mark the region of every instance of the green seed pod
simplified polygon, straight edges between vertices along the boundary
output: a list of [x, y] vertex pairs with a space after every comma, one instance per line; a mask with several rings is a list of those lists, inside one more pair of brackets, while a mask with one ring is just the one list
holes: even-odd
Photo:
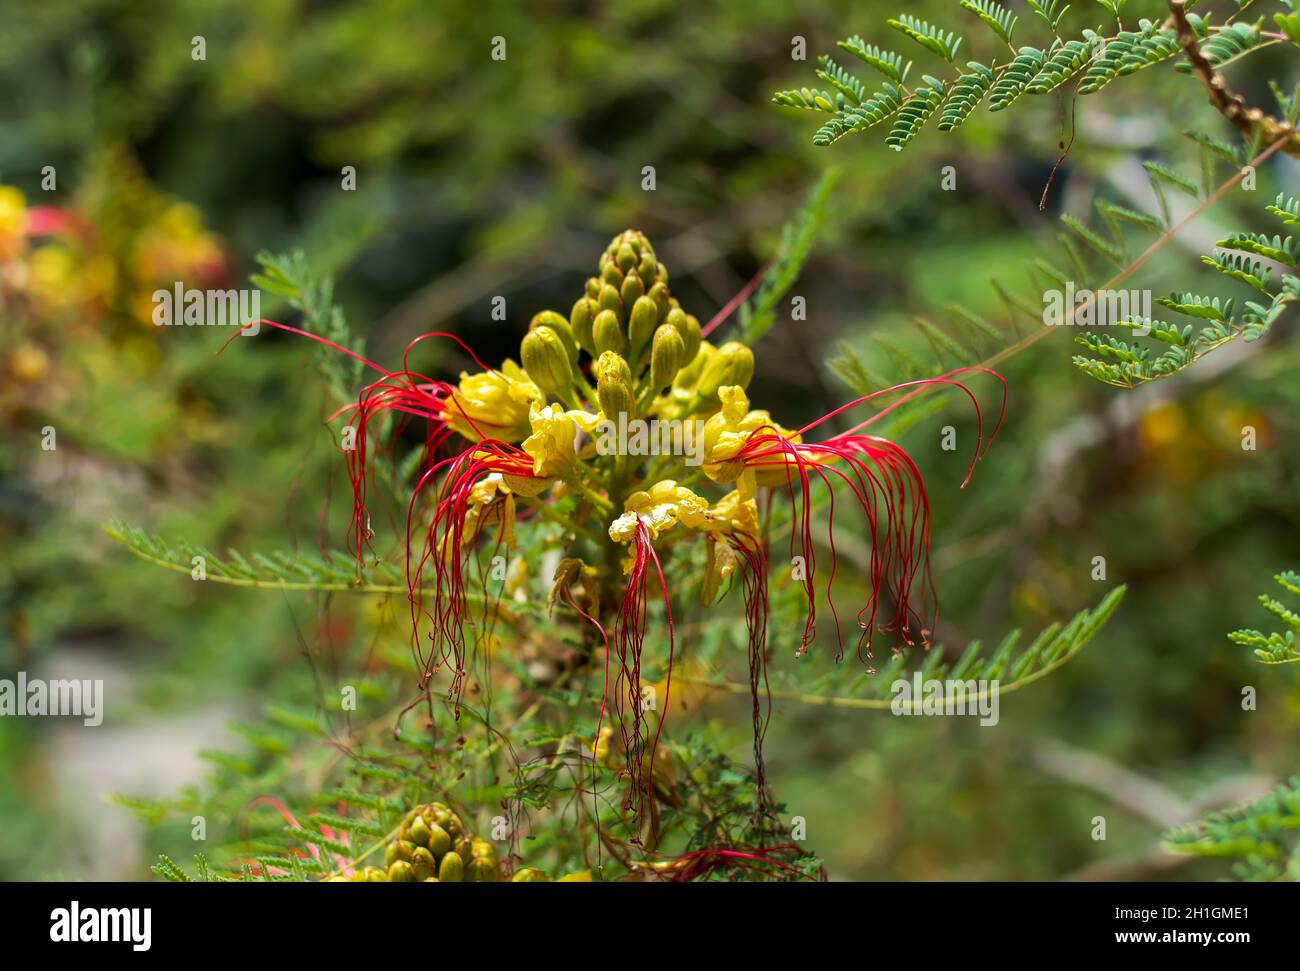
[[598, 313], [593, 323], [593, 343], [597, 356], [602, 355], [607, 352], [611, 352], [621, 355], [626, 351], [627, 345], [626, 338], [618, 317], [613, 311], [605, 309]]
[[452, 850], [452, 838], [442, 826], [436, 822], [430, 826], [430, 834], [428, 848], [436, 860]]
[[417, 816], [409, 826], [409, 835], [410, 841], [418, 847], [427, 847], [430, 833], [429, 827], [423, 818]]
[[600, 355], [593, 368], [593, 374], [597, 380], [597, 397], [603, 413], [607, 418], [617, 421], [620, 414], [635, 414], [634, 398], [631, 385], [632, 381], [630, 368], [622, 357], [610, 350]]
[[638, 255], [631, 245], [626, 242], [624, 242], [618, 246], [616, 257], [617, 263], [621, 271], [626, 274], [634, 266], [638, 264]]
[[684, 361], [693, 360], [700, 348], [702, 339], [701, 326], [697, 318], [687, 313], [686, 318], [686, 330], [682, 335], [685, 342], [685, 354]]
[[628, 274], [620, 288], [620, 298], [624, 307], [631, 307], [645, 292], [645, 287], [640, 278], [635, 274]]
[[511, 882], [553, 882], [549, 876], [542, 871], [535, 868], [525, 867], [515, 872]]
[[602, 283], [598, 277], [592, 277], [587, 280], [585, 285], [586, 295], [591, 299], [598, 299], [601, 293], [602, 287]]
[[528, 332], [521, 343], [521, 357], [524, 368], [531, 380], [547, 395], [558, 395], [569, 388], [574, 377], [568, 350], [560, 336], [548, 326], [542, 326]]
[[579, 346], [590, 354], [594, 352], [594, 345], [592, 337], [592, 325], [595, 314], [592, 303], [588, 297], [578, 298], [573, 306], [570, 316], [571, 329], [575, 339]]
[[533, 317], [530, 323], [530, 330], [546, 327], [554, 331], [564, 344], [571, 363], [576, 363], [578, 358], [578, 345], [573, 331], [568, 320], [557, 312], [548, 310], [540, 312]]
[[472, 844], [470, 839], [466, 836], [462, 836], [454, 842], [453, 850], [461, 857], [462, 861], [469, 861], [472, 857]]
[[612, 260], [604, 263], [601, 276], [602, 281], [605, 285], [614, 287], [615, 289], [620, 288], [624, 281], [624, 274]]
[[500, 882], [501, 876], [498, 865], [493, 861], [483, 857], [475, 856], [466, 866], [465, 874], [467, 882], [483, 883], [490, 882]]
[[637, 299], [632, 306], [629, 322], [629, 336], [632, 360], [639, 360], [643, 352], [649, 345], [658, 324], [658, 308], [654, 300], [647, 295]]
[[698, 389], [699, 393], [706, 398], [716, 398], [719, 387], [728, 386], [738, 386], [746, 389], [753, 377], [754, 367], [754, 360], [752, 352], [745, 344], [731, 340], [719, 347], [716, 354], [705, 366], [701, 374]]
[[624, 309], [618, 289], [614, 286], [606, 285], [601, 288], [598, 304], [600, 311], [608, 310], [614, 313], [617, 319], [621, 322], [624, 313]]
[[669, 324], [662, 324], [654, 333], [651, 356], [651, 379], [653, 386], [657, 391], [671, 384], [685, 359], [685, 343], [677, 329]]
[[438, 867], [432, 853], [425, 847], [421, 846], [416, 848], [411, 861], [416, 881], [423, 881], [438, 872]]
[[463, 882], [464, 866], [461, 857], [454, 851], [450, 851], [442, 857], [439, 865], [438, 876], [440, 882]]
[[399, 860], [394, 863], [388, 868], [387, 875], [389, 882], [414, 882], [416, 879], [413, 866], [405, 861]]
[[498, 862], [499, 857], [496, 848], [492, 842], [480, 838], [476, 838], [471, 841], [471, 853], [472, 857], [485, 859], [494, 864]]
[[385, 870], [373, 866], [365, 868], [364, 873], [365, 882], [389, 882], [389, 875]]

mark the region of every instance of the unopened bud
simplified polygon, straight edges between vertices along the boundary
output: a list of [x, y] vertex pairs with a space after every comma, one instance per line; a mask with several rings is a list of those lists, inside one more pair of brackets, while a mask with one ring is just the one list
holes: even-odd
[[430, 834], [428, 848], [437, 860], [452, 849], [452, 838], [442, 826], [435, 822], [430, 825]]
[[487, 882], [500, 882], [501, 876], [499, 867], [496, 862], [485, 857], [475, 857], [465, 866], [465, 875], [468, 882], [482, 883]]
[[643, 352], [648, 346], [655, 332], [659, 319], [658, 308], [654, 300], [647, 295], [638, 298], [632, 306], [629, 322], [629, 336], [632, 360], [641, 360]]
[[716, 398], [719, 387], [728, 386], [737, 386], [743, 389], [748, 387], [754, 373], [754, 360], [752, 352], [746, 345], [735, 341], [729, 341], [718, 348], [716, 353], [705, 366], [701, 374], [698, 389], [699, 393], [706, 398]]
[[682, 334], [685, 344], [685, 361], [693, 360], [701, 345], [702, 337], [701, 326], [696, 316], [685, 314], [686, 331]]
[[608, 310], [614, 313], [617, 319], [621, 321], [624, 309], [618, 289], [614, 286], [606, 284], [601, 287], [598, 304], [600, 311]]
[[547, 325], [528, 331], [521, 343], [521, 357], [524, 368], [531, 380], [547, 395], [558, 395], [562, 390], [567, 390], [572, 382], [572, 368], [567, 350], [561, 337]]
[[595, 351], [598, 356], [610, 352], [621, 355], [627, 350], [627, 341], [618, 317], [612, 310], [604, 309], [598, 313], [593, 323], [593, 342]]
[[630, 307], [645, 293], [646, 289], [639, 276], [634, 273], [630, 273], [625, 278], [620, 288], [620, 298], [624, 307]]
[[654, 299], [658, 308], [660, 322], [663, 322], [672, 308], [670, 303], [671, 295], [669, 289], [665, 284], [656, 282], [647, 290], [647, 295]]
[[463, 882], [464, 870], [463, 862], [459, 854], [454, 851], [450, 851], [442, 857], [439, 865], [438, 878], [440, 882]]
[[511, 882], [553, 882], [549, 876], [542, 871], [535, 868], [525, 867], [515, 872]]
[[590, 298], [582, 297], [575, 302], [570, 314], [570, 323], [572, 332], [578, 345], [589, 353], [594, 353], [594, 345], [592, 333], [592, 327], [595, 311]]
[[665, 324], [658, 327], [654, 333], [651, 356], [651, 380], [656, 391], [671, 384], [685, 359], [685, 344], [678, 330], [671, 325]]
[[593, 373], [597, 380], [597, 397], [604, 415], [611, 420], [617, 420], [620, 414], [634, 414], [634, 401], [631, 385], [631, 372], [627, 363], [620, 355], [607, 351], [600, 356], [593, 367]]
[[637, 273], [643, 283], [647, 288], [653, 285], [655, 281], [657, 266], [652, 252], [647, 252], [642, 255], [641, 260], [637, 268]]
[[577, 363], [578, 347], [573, 330], [569, 322], [560, 314], [554, 311], [546, 310], [535, 315], [530, 322], [530, 331], [546, 326], [557, 333], [563, 343], [572, 363]]

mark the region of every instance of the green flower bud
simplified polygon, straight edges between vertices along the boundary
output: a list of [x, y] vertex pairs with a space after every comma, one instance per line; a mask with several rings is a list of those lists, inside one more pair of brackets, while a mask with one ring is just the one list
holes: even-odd
[[624, 309], [618, 289], [614, 286], [604, 285], [601, 289], [598, 302], [600, 311], [608, 310], [614, 313], [617, 319], [621, 322]]
[[501, 876], [497, 863], [484, 857], [476, 856], [466, 866], [465, 875], [468, 882], [484, 883], [489, 882], [500, 882]]
[[667, 313], [664, 322], [674, 327], [682, 337], [685, 343], [688, 327], [686, 320], [686, 314], [678, 307], [671, 307]]
[[540, 312], [533, 317], [530, 323], [530, 330], [547, 327], [556, 332], [564, 344], [571, 363], [576, 363], [578, 356], [578, 347], [574, 333], [568, 321], [557, 312], [548, 310]]
[[535, 868], [525, 867], [515, 872], [511, 882], [553, 882], [549, 876], [542, 871]]
[[618, 317], [612, 310], [605, 309], [598, 313], [593, 323], [593, 341], [596, 354], [601, 355], [607, 352], [611, 352], [621, 355], [626, 351], [627, 345], [626, 338]]
[[743, 389], [748, 387], [754, 372], [754, 360], [752, 352], [745, 344], [731, 340], [719, 347], [716, 353], [705, 366], [701, 374], [698, 389], [699, 393], [706, 398], [715, 398], [720, 387], [727, 386], [737, 386]]
[[573, 306], [570, 316], [570, 323], [573, 335], [578, 345], [589, 353], [594, 353], [594, 344], [592, 336], [592, 325], [595, 313], [591, 300], [586, 297], [578, 299]]
[[439, 865], [438, 876], [440, 882], [463, 882], [464, 866], [461, 857], [454, 851], [449, 851], [442, 858]]
[[617, 263], [619, 267], [625, 274], [635, 266], [638, 262], [638, 255], [631, 245], [626, 242], [622, 242], [618, 247], [616, 257]]
[[655, 282], [657, 266], [652, 252], [646, 252], [642, 257], [637, 269], [637, 273], [645, 287], [651, 287]]
[[364, 873], [365, 882], [389, 882], [389, 876], [386, 871], [377, 867], [370, 866], [365, 868]]
[[593, 374], [597, 380], [597, 397], [603, 413], [607, 418], [617, 421], [620, 414], [635, 414], [634, 398], [631, 385], [632, 381], [630, 368], [622, 357], [610, 350], [601, 354], [593, 367]]
[[602, 290], [602, 284], [599, 278], [593, 277], [586, 280], [585, 288], [587, 297], [594, 300], [599, 298]]
[[682, 335], [685, 342], [685, 356], [683, 360], [688, 361], [693, 360], [700, 348], [702, 339], [701, 326], [697, 318], [687, 313], [686, 318], [686, 331]]
[[425, 846], [419, 846], [414, 852], [411, 862], [416, 881], [423, 881], [439, 872], [437, 864], [431, 852]]
[[629, 274], [623, 282], [620, 288], [620, 299], [624, 307], [631, 307], [645, 292], [645, 287], [640, 278], [635, 274]]
[[573, 374], [568, 352], [561, 337], [547, 325], [527, 332], [521, 344], [521, 357], [524, 368], [531, 380], [547, 395], [558, 395], [569, 388], [572, 382]]
[[624, 281], [624, 274], [614, 262], [611, 260], [603, 263], [601, 278], [603, 283], [616, 289], [620, 287]]
[[480, 858], [485, 859], [495, 864], [499, 860], [498, 855], [495, 845], [486, 839], [476, 838], [471, 841], [471, 855], [475, 858]]
[[659, 319], [661, 323], [665, 321], [667, 315], [672, 308], [670, 302], [671, 295], [667, 286], [661, 283], [654, 283], [647, 292], [647, 295], [654, 299], [659, 311]]
[[698, 385], [700, 376], [703, 371], [716, 355], [716, 350], [708, 341], [701, 341], [700, 348], [690, 362], [680, 369], [674, 381], [674, 386], [678, 388], [693, 389]]
[[430, 827], [430, 835], [428, 843], [428, 848], [436, 860], [452, 850], [452, 838], [442, 826], [435, 822]]
[[641, 360], [643, 351], [648, 347], [658, 324], [658, 307], [654, 300], [648, 296], [641, 296], [632, 306], [629, 322], [629, 334], [632, 360]]
[[399, 860], [388, 867], [387, 876], [389, 882], [414, 882], [416, 879], [414, 870], [411, 864], [405, 861]]
[[651, 379], [653, 387], [657, 391], [671, 384], [685, 359], [685, 343], [677, 329], [669, 324], [665, 324], [658, 327], [654, 333], [651, 356]]
[[408, 829], [410, 841], [417, 846], [427, 846], [430, 833], [429, 827], [423, 818], [417, 816], [412, 822]]

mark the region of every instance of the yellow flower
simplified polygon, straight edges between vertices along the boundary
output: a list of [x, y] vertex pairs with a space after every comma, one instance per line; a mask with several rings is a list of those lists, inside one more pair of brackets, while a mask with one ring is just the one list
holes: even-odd
[[[800, 442], [800, 435], [776, 424], [767, 410], [750, 410], [748, 397], [743, 389], [737, 386], [723, 386], [718, 393], [722, 409], [707, 420], [704, 429], [704, 469], [709, 478], [720, 483], [735, 482], [745, 469], [745, 462], [735, 459], [753, 433], [779, 435], [793, 442]], [[759, 472], [759, 485], [776, 485], [786, 480], [785, 471], [779, 467]]]
[[529, 418], [530, 404], [542, 401], [542, 393], [515, 362], [507, 359], [499, 371], [488, 371], [472, 375], [462, 372], [460, 383], [445, 405], [445, 419], [449, 427], [473, 442], [488, 437], [516, 444], [530, 433]]
[[575, 410], [566, 411], [559, 405], [538, 406], [534, 404], [530, 407], [529, 418], [532, 434], [523, 441], [522, 449], [533, 458], [533, 474], [540, 477], [551, 478], [559, 476], [573, 464], [576, 458], [576, 441], [579, 430], [590, 433], [601, 420], [600, 416], [587, 412]]
[[0, 185], [0, 261], [14, 258], [21, 251], [26, 230], [26, 208], [24, 195], [15, 187]]
[[34, 301], [43, 309], [49, 312], [60, 312], [78, 303], [82, 295], [82, 283], [75, 257], [66, 247], [56, 243], [49, 243], [38, 247], [31, 254], [29, 263], [30, 273], [28, 287]]
[[673, 480], [664, 480], [654, 484], [649, 490], [634, 493], [625, 501], [625, 512], [609, 526], [609, 537], [617, 542], [626, 543], [634, 539], [638, 522], [644, 524], [649, 530], [652, 540], [679, 522], [688, 528], [700, 528], [705, 524], [709, 509], [707, 501], [688, 488], [679, 485]]

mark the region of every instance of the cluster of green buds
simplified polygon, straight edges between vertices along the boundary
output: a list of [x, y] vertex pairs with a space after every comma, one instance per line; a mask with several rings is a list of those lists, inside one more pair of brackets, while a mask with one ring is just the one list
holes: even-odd
[[419, 805], [407, 815], [394, 839], [386, 847], [384, 868], [373, 866], [357, 870], [349, 877], [336, 877], [331, 879], [359, 882], [499, 882], [503, 878], [496, 850], [490, 841], [471, 837], [457, 814], [441, 802]]
[[[596, 403], [607, 418], [645, 413], [658, 395], [671, 388], [687, 392], [676, 396], [684, 410], [693, 411], [716, 402], [718, 388], [731, 384], [746, 388], [753, 374], [753, 355], [746, 346], [735, 341], [716, 348], [703, 341], [699, 319], [685, 312], [668, 288], [668, 273], [643, 233], [630, 229], [614, 238], [599, 259], [599, 274], [587, 280], [584, 294], [574, 303], [567, 320], [554, 310], [536, 314], [520, 346], [524, 372], [545, 398], [560, 400], [567, 408], [582, 409], [584, 401]], [[590, 355], [592, 387], [580, 368], [580, 354]]]

